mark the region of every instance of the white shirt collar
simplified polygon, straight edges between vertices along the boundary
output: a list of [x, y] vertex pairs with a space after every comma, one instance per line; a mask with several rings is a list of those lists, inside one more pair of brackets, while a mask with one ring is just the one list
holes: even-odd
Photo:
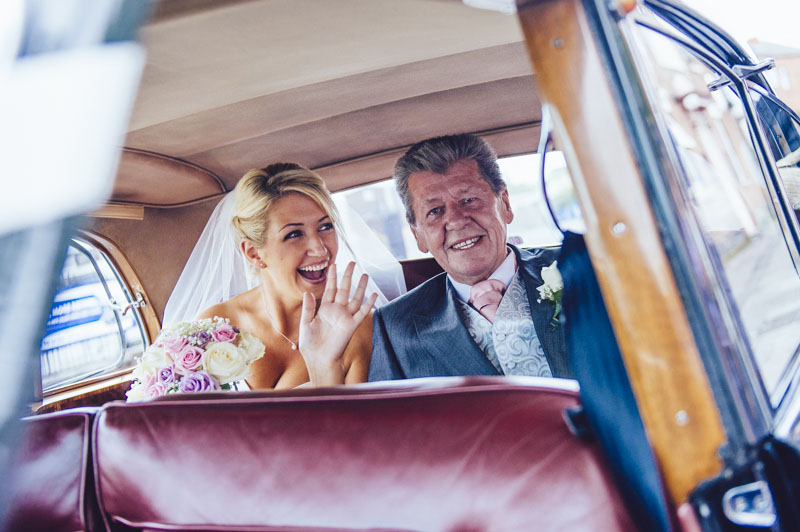
[[[508, 287], [516, 274], [516, 256], [512, 250], [508, 248], [508, 253], [505, 259], [501, 264], [488, 278], [500, 280]], [[464, 302], [468, 302], [470, 297], [471, 285], [466, 284], [455, 281], [448, 273], [447, 277], [455, 290], [458, 298]]]

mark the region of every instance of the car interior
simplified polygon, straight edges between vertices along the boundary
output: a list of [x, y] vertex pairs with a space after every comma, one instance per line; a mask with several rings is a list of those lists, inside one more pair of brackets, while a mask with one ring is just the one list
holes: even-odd
[[[775, 489], [770, 508], [786, 531], [797, 522], [795, 481], [785, 475], [800, 463], [795, 449], [778, 441], [763, 457], [767, 422], [741, 421], [731, 412], [788, 411], [787, 403], [763, 406], [751, 391], [726, 390], [735, 362], [708, 360], [727, 337], [705, 326], [726, 321], [702, 306], [715, 284], [687, 265], [714, 262], [668, 239], [697, 236], [662, 208], [672, 191], [648, 181], [682, 141], [650, 154], [630, 131], [656, 130], [664, 124], [638, 122], [613, 104], [627, 98], [632, 109], [645, 91], [616, 73], [637, 68], [621, 59], [607, 27], [639, 8], [673, 10], [673, 1], [616, 2], [604, 12], [594, 0], [391, 0], [152, 0], [145, 10], [133, 0], [109, 1], [110, 24], [100, 40], [106, 46], [137, 41], [142, 50], [141, 77], [116, 149], [115, 169], [105, 197], [57, 228], [62, 248], [52, 286], [32, 390], [9, 457], [8, 486], [0, 493], [1, 527], [7, 530], [102, 531], [442, 531], [730, 531], [762, 510], [761, 485], [728, 497], [731, 487], [768, 482]], [[535, 155], [518, 173], [525, 186], [510, 199], [518, 214], [540, 210], [560, 240], [518, 238], [520, 247], [563, 245], [564, 323], [577, 380], [528, 377], [438, 377], [332, 387], [177, 394], [139, 403], [125, 403], [136, 360], [160, 333], [166, 303], [215, 206], [248, 170], [277, 162], [296, 162], [318, 172], [334, 196], [346, 197], [370, 226], [405, 227], [405, 217], [372, 218], [368, 214], [389, 212], [393, 164], [409, 147], [426, 137], [471, 132], [487, 140], [501, 160]], [[386, 247], [404, 244], [411, 254], [399, 258], [408, 290], [443, 271], [431, 256], [421, 257], [399, 230]], [[562, 196], [583, 207], [584, 235], [554, 229], [570, 210], [559, 203]], [[557, 173], [583, 169], [568, 190], [545, 176], [544, 151], [550, 161], [567, 160]], [[790, 397], [799, 382], [788, 369], [776, 385]], [[92, 331], [91, 341], [68, 335], [73, 325]], [[82, 357], [91, 352], [97, 362], [85, 367]], [[726, 513], [737, 505], [743, 516]]]

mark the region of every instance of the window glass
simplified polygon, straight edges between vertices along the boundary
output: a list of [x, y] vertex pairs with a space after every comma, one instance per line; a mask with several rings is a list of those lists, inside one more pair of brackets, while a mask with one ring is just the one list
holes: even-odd
[[146, 346], [146, 339], [138, 309], [132, 306], [123, 312], [132, 299], [120, 276], [105, 254], [88, 243], [74, 238], [69, 245], [41, 345], [41, 367], [43, 392], [49, 391], [84, 380], [127, 369], [133, 366], [135, 356], [141, 354]]
[[799, 148], [777, 161], [777, 167], [783, 183], [784, 188], [795, 212], [795, 216], [799, 219], [798, 214], [800, 211], [800, 148]]
[[760, 123], [767, 136], [784, 188], [792, 207], [795, 211], [800, 210], [800, 125], [791, 115], [781, 108], [773, 101], [762, 94], [762, 88], [751, 85], [750, 96], [758, 110]]
[[729, 88], [710, 93], [707, 85], [719, 77], [677, 44], [644, 28], [632, 26], [633, 35], [644, 42], [636, 47], [645, 68], [655, 83], [654, 104], [662, 111], [685, 172], [683, 182], [673, 183], [674, 191], [685, 199], [699, 225], [702, 239], [711, 253], [712, 263], [721, 287], [716, 297], [725, 302], [730, 301], [752, 352], [762, 380], [776, 407], [786, 390], [782, 377], [797, 353], [800, 337], [797, 319], [800, 314], [800, 279], [790, 252], [793, 242], [785, 237], [776, 204], [754, 150], [742, 102]]
[[[508, 242], [525, 247], [536, 247], [558, 245], [562, 239], [561, 233], [555, 226], [545, 202], [539, 177], [540, 159], [538, 153], [499, 159], [499, 164], [502, 175], [507, 185], [514, 219], [508, 227]], [[343, 202], [359, 213], [398, 260], [412, 259], [430, 256], [419, 251], [406, 221], [404, 208], [391, 179], [332, 194], [336, 202]], [[562, 152], [552, 151], [546, 155], [546, 178], [550, 203], [562, 228], [583, 233], [583, 222], [571, 184]]]

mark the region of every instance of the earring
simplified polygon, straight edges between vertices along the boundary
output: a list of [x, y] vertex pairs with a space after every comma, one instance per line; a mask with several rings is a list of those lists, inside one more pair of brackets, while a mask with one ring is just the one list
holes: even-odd
[[266, 268], [266, 264], [262, 261], [260, 262], [259, 262], [258, 266], [263, 269], [264, 268]]

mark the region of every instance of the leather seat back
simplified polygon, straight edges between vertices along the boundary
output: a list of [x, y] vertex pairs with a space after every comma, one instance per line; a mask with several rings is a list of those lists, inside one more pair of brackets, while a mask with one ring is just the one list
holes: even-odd
[[107, 404], [98, 415], [94, 433], [96, 479], [99, 501], [111, 527], [121, 524], [148, 530], [313, 530], [558, 531], [632, 530], [632, 525], [597, 447], [573, 437], [561, 417], [565, 409], [579, 404], [573, 382], [554, 379], [448, 378], [364, 385], [326, 390], [296, 390], [282, 393], [210, 394], [170, 398], [141, 404]]
[[96, 408], [83, 408], [61, 412], [30, 417], [23, 419], [24, 433], [14, 461], [9, 481], [5, 484], [11, 488], [9, 512], [4, 524], [9, 531], [57, 531], [71, 532], [82, 530], [90, 530], [99, 522], [91, 472], [90, 447], [92, 422]]

